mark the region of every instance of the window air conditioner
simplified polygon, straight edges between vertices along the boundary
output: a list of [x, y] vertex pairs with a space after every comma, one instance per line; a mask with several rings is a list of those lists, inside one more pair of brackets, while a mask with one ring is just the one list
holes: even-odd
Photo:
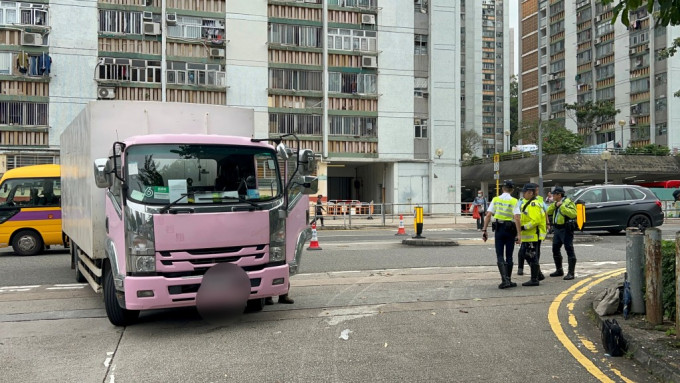
[[148, 22], [144, 22], [143, 25], [143, 31], [145, 35], [160, 35], [160, 23]]
[[362, 67], [367, 68], [377, 68], [377, 57], [371, 56], [362, 56], [361, 59], [362, 63]]
[[43, 44], [43, 38], [41, 34], [37, 33], [33, 33], [23, 32], [22, 35], [21, 43], [22, 45], [31, 46], [42, 46]]
[[167, 25], [176, 25], [177, 21], [177, 14], [175, 13], [167, 13], [166, 16], [166, 21]]
[[555, 119], [556, 117], [556, 115], [554, 114], [550, 114], [549, 118], [551, 119]]
[[601, 42], [601, 38], [595, 38], [594, 40], [594, 44], [599, 44]]
[[113, 87], [99, 87], [98, 90], [98, 99], [115, 99], [115, 88]]
[[217, 58], [224, 58], [225, 56], [225, 49], [219, 48], [210, 48], [210, 57]]
[[629, 55], [634, 55], [636, 53], [636, 49], [635, 48], [631, 48], [629, 51]]
[[361, 17], [361, 22], [362, 24], [375, 25], [376, 23], [375, 15], [369, 14], [362, 14]]
[[595, 66], [600, 66], [601, 64], [601, 60], [596, 60], [595, 62]]
[[597, 16], [595, 19], [595, 21], [596, 23], [601, 21], [601, 16]]

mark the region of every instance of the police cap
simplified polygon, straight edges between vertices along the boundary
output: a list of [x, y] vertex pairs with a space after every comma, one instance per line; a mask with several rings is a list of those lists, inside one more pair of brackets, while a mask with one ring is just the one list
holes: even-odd
[[564, 196], [565, 194], [565, 190], [560, 186], [556, 186], [552, 192], [554, 194], [560, 194]]
[[514, 184], [512, 180], [504, 180], [502, 186], [506, 188], [514, 189]]
[[680, 200], [680, 189], [676, 189], [678, 190], [675, 190], [672, 194], [674, 198], [675, 201], [676, 199], [676, 202], [679, 198]]
[[526, 184], [525, 184], [522, 190], [523, 193], [527, 191], [533, 191], [537, 190], [537, 185], [532, 183], [528, 183]]

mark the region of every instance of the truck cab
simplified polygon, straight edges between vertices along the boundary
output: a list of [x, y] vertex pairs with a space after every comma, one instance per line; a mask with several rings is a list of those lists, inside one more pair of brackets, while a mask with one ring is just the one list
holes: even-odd
[[95, 182], [105, 193], [105, 257], [93, 269], [79, 255], [75, 260], [76, 274], [103, 288], [107, 316], [114, 325], [126, 325], [134, 322], [141, 310], [194, 306], [201, 299], [203, 278], [207, 271], [219, 264], [234, 264], [247, 278], [247, 286], [234, 287], [243, 290], [249, 307], [255, 310], [262, 309], [264, 298], [285, 294], [289, 288], [289, 277], [297, 271], [302, 251], [309, 235], [308, 194], [316, 193], [316, 181], [311, 175], [315, 167], [314, 154], [308, 150], [294, 151], [282, 145], [275, 148], [267, 143], [244, 137], [180, 134], [135, 136], [114, 144], [109, 158], [94, 160]]

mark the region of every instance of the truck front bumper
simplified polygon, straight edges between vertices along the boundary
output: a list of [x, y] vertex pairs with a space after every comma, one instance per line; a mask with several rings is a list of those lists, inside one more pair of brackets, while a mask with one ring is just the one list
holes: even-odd
[[[152, 276], [138, 277], [126, 276], [124, 280], [125, 300], [125, 308], [129, 310], [146, 310], [195, 306], [197, 292], [202, 280], [202, 276], [193, 277], [171, 278], [160, 276]], [[251, 282], [251, 293], [249, 299], [255, 299], [287, 294], [289, 287], [289, 265], [285, 265], [269, 267], [259, 271], [246, 272]]]

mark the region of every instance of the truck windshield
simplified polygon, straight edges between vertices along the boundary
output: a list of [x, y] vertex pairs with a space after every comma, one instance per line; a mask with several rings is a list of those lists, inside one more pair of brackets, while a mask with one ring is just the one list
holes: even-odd
[[127, 198], [145, 204], [179, 205], [194, 204], [225, 204], [240, 203], [244, 200], [251, 202], [269, 201], [281, 195], [279, 171], [275, 152], [266, 148], [217, 145], [135, 145], [128, 148], [126, 152], [126, 178], [128, 187]]

